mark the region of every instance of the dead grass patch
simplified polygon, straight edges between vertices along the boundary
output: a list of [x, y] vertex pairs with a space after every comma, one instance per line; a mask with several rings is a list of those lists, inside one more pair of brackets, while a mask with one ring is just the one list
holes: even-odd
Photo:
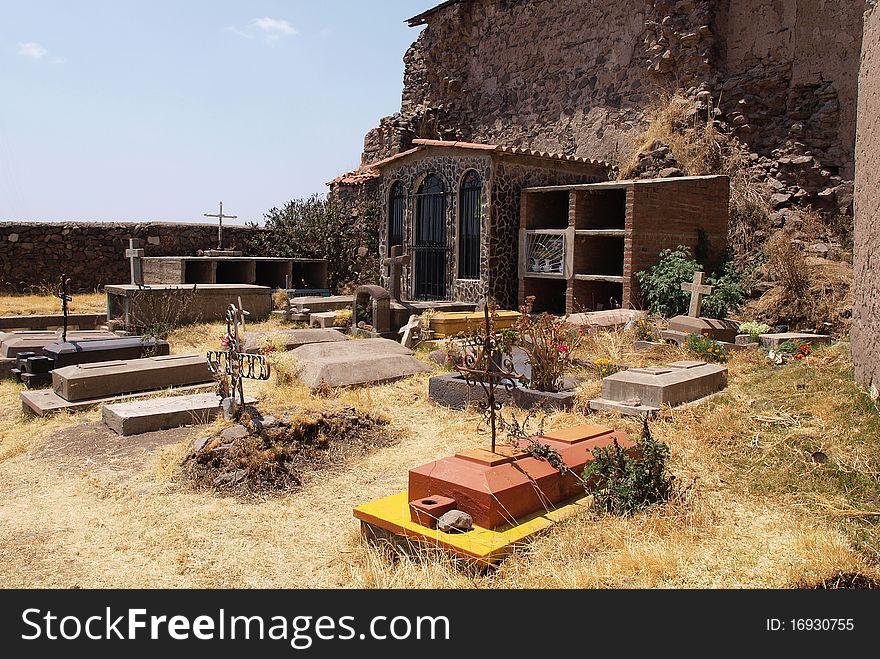
[[[0, 295], [0, 315], [48, 315], [61, 313], [61, 301], [50, 292], [44, 294], [6, 294]], [[84, 294], [75, 294], [69, 305], [69, 313], [101, 313], [106, 311], [106, 297], [104, 293], [95, 292]]]

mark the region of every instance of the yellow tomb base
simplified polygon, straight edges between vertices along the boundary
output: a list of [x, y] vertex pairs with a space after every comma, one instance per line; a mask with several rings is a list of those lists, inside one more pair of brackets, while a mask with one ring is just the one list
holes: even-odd
[[463, 558], [482, 564], [489, 565], [497, 563], [529, 538], [552, 527], [554, 523], [573, 516], [593, 505], [593, 496], [585, 496], [565, 502], [551, 511], [543, 511], [518, 520], [516, 524], [494, 530], [475, 527], [466, 533], [447, 533], [412, 522], [410, 515], [408, 492], [404, 491], [354, 508], [354, 516], [361, 521], [362, 529], [377, 536], [376, 529], [426, 547], [439, 547]]
[[[430, 327], [438, 338], [454, 336], [461, 332], [467, 334], [483, 326], [485, 321], [484, 313], [479, 312], [438, 312], [430, 318]], [[519, 312], [502, 310], [496, 312], [494, 320], [496, 329], [505, 329], [513, 326], [520, 316]]]

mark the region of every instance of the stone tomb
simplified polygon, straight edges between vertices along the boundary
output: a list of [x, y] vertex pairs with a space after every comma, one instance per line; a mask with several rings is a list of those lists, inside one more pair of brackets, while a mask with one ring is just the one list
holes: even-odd
[[[22, 352], [38, 352], [49, 345], [59, 342], [61, 333], [54, 331], [23, 331], [4, 333], [0, 334], [0, 358], [13, 358]], [[114, 333], [104, 330], [88, 330], [84, 331], [68, 331], [67, 340], [78, 342], [119, 338]]]
[[784, 333], [773, 333], [763, 334], [759, 337], [762, 347], [769, 349], [776, 349], [780, 344], [790, 340], [795, 340], [802, 343], [815, 344], [830, 344], [830, 336], [817, 334], [803, 333], [786, 332]]
[[266, 345], [266, 341], [271, 341], [273, 345], [279, 342], [283, 343], [283, 351], [290, 351], [305, 345], [320, 343], [330, 343], [346, 341], [346, 337], [338, 331], [326, 329], [298, 329], [296, 330], [284, 330], [269, 332], [248, 332], [245, 336], [243, 350], [247, 353], [257, 353]]
[[66, 401], [77, 401], [143, 391], [164, 389], [170, 387], [212, 382], [213, 378], [204, 355], [173, 355], [130, 360], [121, 360], [64, 367], [53, 371], [53, 390]]
[[[199, 424], [209, 423], [221, 413], [220, 398], [216, 393], [204, 393], [184, 396], [175, 396], [141, 401], [117, 403], [104, 406], [102, 416], [104, 423], [119, 435], [126, 436]], [[248, 404], [256, 401], [252, 398], [246, 398]]]
[[249, 321], [267, 320], [272, 310], [271, 288], [262, 286], [238, 284], [199, 284], [194, 287], [177, 285], [155, 285], [141, 288], [135, 285], [114, 285], [104, 287], [107, 294], [108, 317], [115, 320], [122, 320], [126, 326], [137, 325], [145, 326], [170, 315], [179, 323], [210, 322], [224, 320], [228, 305], [240, 303], [249, 313]]
[[727, 367], [698, 361], [678, 361], [661, 368], [632, 368], [614, 374], [603, 379], [602, 397], [589, 401], [590, 409], [618, 411], [623, 414], [637, 416], [649, 416], [657, 413], [663, 405], [675, 406], [699, 400], [725, 388], [727, 384]]
[[291, 352], [298, 365], [297, 376], [308, 386], [313, 389], [323, 386], [335, 387], [364, 385], [391, 381], [419, 373], [432, 371], [430, 367], [413, 356], [412, 351], [391, 340], [378, 338], [331, 343], [317, 343], [300, 347]]

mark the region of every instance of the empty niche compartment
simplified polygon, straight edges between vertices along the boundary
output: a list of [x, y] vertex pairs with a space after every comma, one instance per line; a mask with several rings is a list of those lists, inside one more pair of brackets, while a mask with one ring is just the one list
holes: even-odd
[[529, 192], [523, 196], [521, 214], [522, 222], [521, 227], [527, 229], [566, 229], [569, 225], [569, 194], [567, 190], [548, 192]]
[[624, 235], [584, 235], [576, 234], [575, 239], [573, 265], [573, 270], [575, 274], [600, 275], [622, 277], [624, 273]]
[[299, 288], [303, 288], [326, 289], [328, 285], [328, 266], [326, 260], [304, 260], [294, 260], [292, 263], [292, 276], [289, 287], [294, 289]]
[[562, 279], [526, 277], [521, 280], [522, 301], [529, 296], [535, 296], [534, 313], [547, 312], [557, 315], [566, 315], [566, 299], [567, 281]]
[[216, 283], [221, 284], [254, 284], [256, 279], [256, 263], [252, 260], [249, 261], [245, 260], [240, 261], [236, 260], [218, 260], [216, 263]]
[[622, 277], [620, 282], [606, 279], [594, 279], [589, 275], [576, 275], [572, 285], [572, 313], [591, 311], [597, 311], [620, 308], [623, 297], [623, 288]]
[[211, 284], [215, 283], [214, 276], [214, 262], [210, 261], [199, 261], [189, 260], [183, 262], [184, 272], [184, 283], [189, 284]]
[[626, 196], [627, 192], [625, 188], [612, 188], [608, 189], [598, 189], [587, 191], [574, 191], [574, 225], [576, 230], [624, 230], [626, 218]]
[[273, 288], [286, 288], [291, 277], [290, 261], [265, 261], [259, 260], [255, 262], [255, 282], [257, 285], [266, 286]]

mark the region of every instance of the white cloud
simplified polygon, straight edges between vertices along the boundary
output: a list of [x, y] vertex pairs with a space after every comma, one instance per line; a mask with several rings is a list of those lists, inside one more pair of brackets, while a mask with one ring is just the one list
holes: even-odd
[[265, 33], [267, 41], [274, 41], [284, 37], [293, 36], [299, 33], [288, 21], [275, 19], [267, 17], [252, 19], [251, 24], [252, 25]]
[[35, 59], [40, 59], [47, 55], [48, 51], [40, 45], [34, 42], [18, 42], [18, 51], [20, 55]]
[[285, 38], [295, 36], [299, 34], [298, 30], [286, 20], [267, 17], [253, 19], [243, 28], [232, 26], [227, 27], [226, 30], [241, 37], [252, 39], [259, 37], [267, 44], [273, 44]]

